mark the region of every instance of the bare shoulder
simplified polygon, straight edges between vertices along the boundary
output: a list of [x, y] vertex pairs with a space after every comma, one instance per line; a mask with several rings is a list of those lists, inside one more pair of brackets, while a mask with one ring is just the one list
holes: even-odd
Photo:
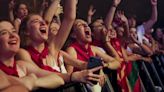
[[23, 68], [29, 72], [30, 70], [31, 72], [37, 70], [35, 69], [39, 69], [37, 68], [39, 67], [34, 64], [33, 63], [22, 60], [17, 60], [16, 62], [18, 67], [19, 67]]
[[30, 53], [26, 50], [21, 48], [22, 49], [19, 49], [18, 53], [16, 55], [16, 60], [25, 60], [23, 61], [33, 62], [31, 58], [31, 57]]
[[76, 52], [76, 50], [72, 47], [68, 47], [66, 50], [66, 52]]
[[30, 63], [23, 60], [17, 60], [16, 63], [18, 66], [24, 66], [24, 67], [29, 65]]
[[76, 50], [72, 47], [68, 47], [66, 50], [67, 53], [72, 56], [76, 58], [77, 58], [77, 54]]
[[30, 55], [28, 51], [22, 48], [20, 48], [16, 56], [29, 56]]
[[93, 45], [91, 45], [92, 52], [95, 52], [100, 51], [98, 47]]

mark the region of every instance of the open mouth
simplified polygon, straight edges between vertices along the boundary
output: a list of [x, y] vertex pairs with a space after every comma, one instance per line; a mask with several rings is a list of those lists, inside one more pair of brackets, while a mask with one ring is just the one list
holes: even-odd
[[90, 35], [90, 32], [89, 31], [85, 31], [86, 36], [87, 35]]
[[46, 30], [40, 30], [41, 33], [46, 33]]
[[11, 40], [13, 41], [9, 41], [8, 44], [13, 45], [17, 44], [17, 40]]
[[40, 30], [41, 33], [46, 33], [47, 32], [45, 27], [41, 27]]

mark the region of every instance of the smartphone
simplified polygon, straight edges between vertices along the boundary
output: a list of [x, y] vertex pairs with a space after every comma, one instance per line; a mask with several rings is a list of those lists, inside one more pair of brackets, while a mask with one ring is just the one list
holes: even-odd
[[[90, 57], [88, 61], [88, 63], [87, 68], [90, 69], [100, 66], [103, 66], [101, 58], [97, 57]], [[100, 72], [100, 70], [96, 71], [95, 70], [94, 74], [99, 74]], [[97, 84], [97, 82], [95, 81], [90, 81], [94, 84]]]

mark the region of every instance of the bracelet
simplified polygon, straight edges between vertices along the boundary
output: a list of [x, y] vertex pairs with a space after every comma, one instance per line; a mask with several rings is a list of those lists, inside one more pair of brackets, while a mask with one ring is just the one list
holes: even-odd
[[70, 76], [70, 80], [68, 81], [72, 82], [72, 78], [73, 72], [71, 72]]

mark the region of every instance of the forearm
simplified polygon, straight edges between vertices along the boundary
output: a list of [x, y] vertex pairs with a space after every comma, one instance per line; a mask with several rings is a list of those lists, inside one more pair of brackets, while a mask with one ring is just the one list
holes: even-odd
[[157, 10], [157, 5], [152, 5], [152, 13], [151, 20], [155, 23], [157, 20], [158, 13]]
[[64, 62], [68, 65], [70, 65], [77, 68], [83, 70], [84, 68], [85, 70], [87, 66], [87, 62], [86, 62], [79, 60], [72, 60], [70, 61], [66, 61]]
[[77, 0], [66, 0], [64, 10], [64, 18], [68, 19], [69, 20], [75, 20], [76, 16], [76, 8]]
[[65, 4], [66, 2], [64, 9], [64, 17], [59, 30], [58, 34], [55, 36], [54, 43], [56, 47], [56, 48], [60, 50], [63, 46], [70, 32], [76, 16], [76, 5], [77, 1], [75, 0], [66, 0]]
[[67, 73], [70, 74], [74, 71], [73, 70], [74, 67], [70, 65], [65, 65], [66, 67]]
[[119, 59], [119, 56], [116, 51], [110, 43], [111, 42], [106, 41], [108, 42], [105, 42], [105, 47], [108, 53], [112, 55], [114, 57], [118, 59]]
[[70, 55], [65, 52], [62, 51], [64, 59], [64, 61], [67, 65], [71, 65], [71, 66], [81, 69], [86, 69], [87, 65], [87, 62], [79, 60], [75, 58], [70, 56]]
[[72, 73], [67, 74], [69, 73], [57, 73], [57, 75], [61, 77], [64, 81], [65, 82], [67, 83], [70, 82], [70, 74]]
[[123, 26], [124, 26], [125, 30], [124, 34], [127, 40], [128, 37], [129, 38], [130, 35], [129, 30], [130, 30], [129, 27], [128, 21], [126, 21]]
[[0, 82], [1, 82], [0, 86], [0, 90], [1, 90], [8, 87], [9, 85], [10, 87], [10, 83], [6, 77], [7, 76], [5, 76], [1, 74], [0, 75]]
[[113, 26], [111, 26], [114, 16], [116, 9], [117, 6], [113, 5], [112, 6], [108, 12], [107, 17], [105, 19], [105, 21], [104, 21], [107, 28], [108, 29], [109, 29]]
[[153, 53], [153, 51], [147, 46], [141, 43], [139, 44], [138, 42], [138, 44], [142, 49], [144, 52], [145, 53], [147, 54], [145, 55], [151, 56]]
[[36, 88], [37, 87], [48, 88], [57, 88], [63, 85], [64, 85], [64, 80], [59, 76], [55, 74], [50, 74], [50, 75], [43, 77], [37, 79], [35, 83]]
[[89, 16], [88, 14], [87, 19], [87, 23], [90, 24], [92, 23], [92, 16]]
[[150, 33], [150, 30], [149, 30], [154, 24], [157, 20], [158, 15], [157, 10], [157, 5], [152, 5], [152, 11], [151, 18], [145, 23], [144, 24], [144, 28], [147, 33]]
[[13, 10], [9, 10], [9, 18], [12, 23], [14, 22], [14, 17]]
[[137, 54], [133, 54], [129, 56], [126, 56], [128, 57], [124, 60], [129, 61], [136, 61], [141, 59], [142, 58], [137, 55]]
[[51, 22], [53, 17], [57, 11], [58, 5], [60, 2], [60, 0], [54, 0], [46, 12], [44, 16], [44, 18], [49, 24]]

